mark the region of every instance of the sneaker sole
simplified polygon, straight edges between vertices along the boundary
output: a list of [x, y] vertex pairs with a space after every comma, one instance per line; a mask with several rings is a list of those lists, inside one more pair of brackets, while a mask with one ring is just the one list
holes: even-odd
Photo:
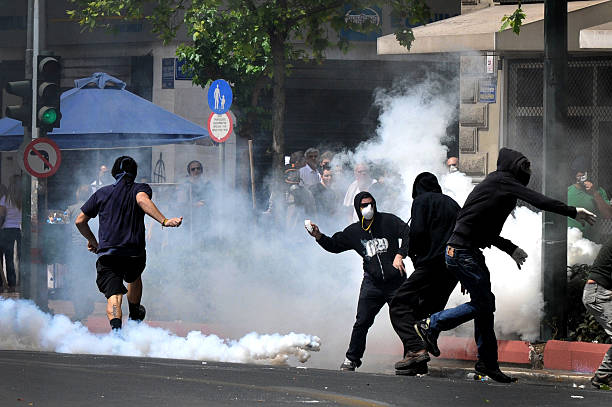
[[398, 375], [407, 376], [411, 376], [424, 375], [428, 374], [428, 368], [426, 362], [421, 366], [414, 367], [410, 369], [398, 370], [396, 370], [395, 374]]
[[423, 353], [423, 354], [418, 356], [418, 357], [411, 359], [407, 361], [400, 361], [395, 364], [395, 369], [398, 370], [402, 370], [407, 369], [418, 363], [430, 361], [430, 357], [428, 353]]
[[420, 329], [417, 323], [416, 325], [415, 323], [414, 328], [416, 332], [425, 345], [427, 351], [433, 355], [433, 356], [437, 357], [441, 355], [439, 348], [431, 343], [425, 338]]

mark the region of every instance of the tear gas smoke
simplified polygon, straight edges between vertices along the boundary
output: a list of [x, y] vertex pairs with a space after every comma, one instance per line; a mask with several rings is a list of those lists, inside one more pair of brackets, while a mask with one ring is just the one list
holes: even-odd
[[319, 351], [320, 339], [314, 336], [292, 333], [285, 335], [260, 335], [256, 333], [250, 333], [238, 340], [224, 340], [215, 335], [205, 335], [198, 331], [192, 331], [185, 337], [179, 337], [163, 329], [129, 321], [120, 333], [113, 332], [103, 335], [92, 334], [80, 322], [72, 322], [63, 314], [52, 316], [41, 311], [30, 301], [22, 300], [0, 299], [0, 348], [5, 349], [36, 350], [82, 354], [98, 354], [202, 360], [226, 362], [247, 363], [263, 362], [279, 364], [283, 364], [292, 356], [305, 363], [310, 357], [309, 351]]
[[569, 228], [567, 237], [568, 241], [568, 253], [567, 260], [568, 266], [579, 264], [592, 264], [601, 248], [601, 245], [593, 242], [585, 238], [583, 238], [582, 233], [578, 228]]
[[[285, 354], [304, 358], [308, 347], [318, 347], [318, 338], [310, 335], [259, 335], [251, 332], [309, 332], [321, 338], [325, 345], [310, 358], [310, 366], [337, 369], [344, 358], [354, 320], [362, 273], [362, 259], [352, 251], [337, 255], [325, 252], [304, 230], [304, 219], [309, 219], [329, 235], [349, 225], [353, 207], [332, 218], [296, 215], [287, 226], [279, 227], [276, 221], [286, 215], [277, 208], [265, 215], [251, 210], [250, 195], [238, 191], [218, 190], [206, 205], [207, 212], [199, 216], [177, 200], [176, 190], [154, 190], [153, 198], [166, 217], [185, 216], [184, 225], [176, 230], [162, 229], [152, 222], [148, 223], [147, 268], [143, 275], [143, 300], [151, 320], [178, 320], [210, 324], [226, 337], [243, 337], [238, 341], [223, 341], [216, 337], [193, 332], [183, 339], [159, 329], [127, 323], [122, 337], [89, 335], [86, 329], [62, 316], [53, 317], [36, 311], [29, 303], [1, 301], [0, 347], [12, 349], [34, 349], [190, 358], [227, 361], [286, 360]], [[336, 155], [331, 166], [370, 162], [382, 167], [386, 185], [396, 192], [388, 198], [376, 197], [380, 210], [391, 211], [406, 221], [410, 216], [412, 181], [421, 171], [428, 171], [437, 175], [444, 191], [462, 205], [473, 187], [471, 179], [460, 172], [449, 174], [445, 170], [446, 148], [442, 144], [448, 123], [455, 115], [458, 91], [455, 83], [432, 76], [420, 84], [400, 83], [391, 90], [377, 92], [376, 101], [381, 111], [376, 136], [352, 151]], [[530, 257], [520, 271], [509, 256], [494, 248], [485, 250], [497, 304], [495, 328], [500, 337], [535, 339], [538, 335], [543, 305], [540, 268], [541, 215], [519, 207], [505, 224], [502, 234], [524, 249]], [[370, 331], [362, 371], [379, 371], [401, 356], [401, 345], [384, 309]], [[74, 272], [91, 287], [76, 286], [68, 297], [89, 290], [99, 301], [105, 301], [94, 285], [94, 256], [87, 253], [84, 239], [73, 255], [85, 264]], [[570, 237], [570, 257], [579, 262], [594, 254], [596, 247]], [[452, 306], [467, 300], [457, 289], [447, 305]], [[344, 185], [338, 192], [344, 197]], [[406, 260], [408, 272], [413, 266]], [[460, 332], [472, 336], [472, 330]]]

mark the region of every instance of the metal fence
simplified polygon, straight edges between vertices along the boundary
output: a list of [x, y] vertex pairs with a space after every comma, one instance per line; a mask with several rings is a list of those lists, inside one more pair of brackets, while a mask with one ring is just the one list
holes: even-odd
[[[585, 156], [591, 163], [591, 178], [598, 185], [603, 187], [608, 193], [612, 192], [612, 146], [612, 58], [596, 57], [570, 59], [568, 69], [568, 118], [567, 125], [569, 154], [568, 167], [577, 156]], [[525, 153], [532, 163], [533, 174], [530, 187], [541, 191], [542, 181], [543, 91], [543, 61], [539, 59], [510, 59], [508, 63], [508, 80], [507, 143], [509, 147]], [[612, 221], [602, 222], [602, 232], [609, 234], [612, 230]], [[568, 186], [573, 183], [573, 179], [568, 179]]]

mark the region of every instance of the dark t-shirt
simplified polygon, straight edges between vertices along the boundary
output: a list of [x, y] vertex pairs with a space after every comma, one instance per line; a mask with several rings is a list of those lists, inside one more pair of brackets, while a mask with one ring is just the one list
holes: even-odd
[[600, 250], [594, 262], [589, 274], [589, 278], [595, 281], [600, 285], [609, 290], [612, 290], [612, 238], [609, 238]]
[[151, 199], [153, 191], [148, 184], [140, 183], [134, 183], [124, 178], [116, 184], [102, 187], [95, 192], [81, 208], [84, 214], [90, 218], [94, 218], [99, 215], [99, 247], [98, 252], [99, 256], [110, 254], [121, 256], [145, 256], [145, 239], [144, 212], [137, 203], [136, 196], [139, 192], [145, 192]]

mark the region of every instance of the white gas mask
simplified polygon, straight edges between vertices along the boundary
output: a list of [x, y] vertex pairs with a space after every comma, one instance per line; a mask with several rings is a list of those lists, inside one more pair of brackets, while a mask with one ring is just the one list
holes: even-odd
[[370, 220], [373, 218], [374, 214], [374, 210], [372, 206], [372, 204], [368, 204], [367, 206], [361, 209], [361, 212], [365, 220]]

